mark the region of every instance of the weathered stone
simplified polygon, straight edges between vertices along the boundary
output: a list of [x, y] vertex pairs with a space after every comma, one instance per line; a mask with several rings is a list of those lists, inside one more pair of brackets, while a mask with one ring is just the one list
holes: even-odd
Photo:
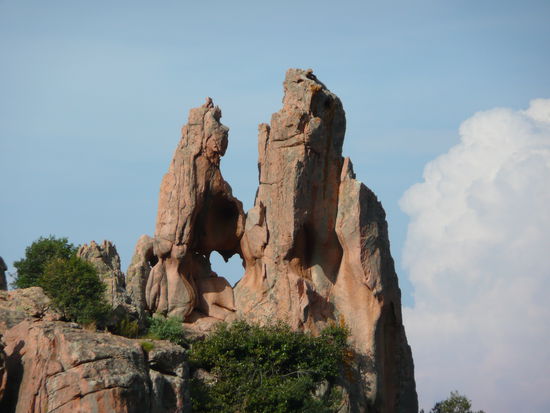
[[152, 266], [157, 262], [153, 252], [153, 239], [146, 235], [142, 235], [137, 242], [132, 260], [126, 272], [126, 289], [132, 303], [138, 310], [140, 314], [144, 314], [146, 307], [146, 294], [145, 294], [147, 282]]
[[8, 269], [2, 257], [0, 257], [0, 290], [7, 290], [7, 281], [5, 273]]
[[140, 321], [140, 327], [143, 327], [145, 322], [143, 312], [138, 305], [134, 305], [130, 296], [126, 289], [126, 283], [124, 274], [121, 270], [120, 263], [120, 258], [112, 241], [104, 240], [101, 245], [92, 240], [89, 245], [85, 244], [80, 247], [77, 252], [77, 256], [89, 262], [95, 267], [102, 282], [106, 285], [105, 298], [107, 302], [112, 308], [111, 316], [107, 323], [110, 327], [114, 327], [123, 320], [128, 318]]
[[[346, 121], [341, 101], [308, 70], [290, 69], [284, 82], [283, 108], [272, 116], [271, 123], [259, 125], [259, 186], [254, 205], [245, 218], [239, 201], [232, 196], [231, 189], [221, 176], [219, 162], [227, 147], [227, 128], [220, 123], [221, 112], [209, 97], [203, 106], [190, 111], [188, 124], [183, 127], [181, 140], [161, 186], [155, 238], [140, 238], [132, 264], [132, 298], [145, 305], [147, 311], [183, 317], [186, 328], [198, 336], [207, 334], [219, 320], [230, 321], [238, 317], [262, 324], [281, 319], [294, 328], [318, 333], [325, 325], [342, 322], [349, 327], [355, 358], [352, 368], [338, 384], [345, 390], [340, 412], [413, 412], [418, 410], [412, 358], [402, 323], [400, 293], [390, 251], [384, 210], [372, 192], [355, 178], [350, 160], [341, 157]], [[233, 291], [227, 281], [213, 272], [209, 260], [211, 251], [217, 251], [226, 259], [237, 252], [245, 263], [245, 274]]]
[[46, 296], [41, 287], [32, 287], [24, 289], [20, 289], [9, 291], [0, 291], [0, 334], [24, 320], [27, 319], [52, 320], [58, 320], [62, 317], [52, 306], [51, 300]]
[[188, 124], [183, 127], [181, 140], [176, 150], [169, 170], [162, 180], [153, 250], [155, 263], [147, 279], [145, 294], [146, 307], [150, 311], [189, 319], [195, 310], [203, 316], [224, 320], [234, 312], [232, 292], [220, 279], [212, 272], [208, 258], [212, 251], [217, 251], [226, 259], [240, 252], [240, 240], [244, 225], [244, 216], [241, 202], [234, 198], [230, 187], [222, 177], [219, 167], [220, 159], [226, 151], [228, 129], [220, 123], [221, 110], [213, 105], [209, 97], [203, 106], [190, 111]]
[[186, 373], [184, 349], [167, 342], [154, 341], [154, 351], [149, 353], [149, 362], [138, 340], [133, 340], [105, 333], [99, 333], [83, 330], [73, 323], [39, 321], [35, 322], [25, 321], [6, 331], [4, 338], [6, 345], [7, 365], [10, 378], [0, 410], [7, 412], [57, 412], [183, 412], [188, 403], [188, 397], [185, 393]]
[[292, 69], [287, 72], [284, 87], [283, 108], [272, 116], [271, 125], [259, 125], [259, 161], [260, 183], [253, 209], [248, 214], [241, 246], [246, 265], [245, 275], [235, 288], [236, 307], [240, 316], [249, 320], [264, 323], [277, 319], [286, 321], [294, 328], [317, 332], [328, 323], [343, 322], [350, 328], [352, 345], [356, 353], [354, 370], [344, 384], [349, 412], [412, 412], [418, 410], [411, 353], [402, 327], [400, 293], [390, 252], [384, 211], [372, 192], [354, 177], [350, 161], [341, 157], [345, 128], [345, 115], [340, 101], [310, 71]]
[[125, 278], [120, 266], [120, 258], [112, 241], [104, 240], [101, 246], [92, 240], [89, 245], [85, 244], [81, 245], [77, 252], [77, 256], [93, 264], [97, 271], [100, 278], [106, 286], [105, 297], [108, 303], [113, 307], [125, 302], [124, 298], [125, 290]]

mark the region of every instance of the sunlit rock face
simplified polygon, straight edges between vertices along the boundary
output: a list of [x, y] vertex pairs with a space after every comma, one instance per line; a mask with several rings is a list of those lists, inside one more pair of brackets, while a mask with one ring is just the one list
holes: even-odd
[[[236, 317], [264, 324], [280, 319], [294, 328], [318, 333], [326, 325], [343, 324], [349, 328], [354, 352], [352, 366], [342, 378], [346, 401], [340, 411], [363, 412], [414, 412], [418, 410], [412, 358], [402, 323], [400, 290], [390, 251], [384, 210], [374, 194], [356, 178], [350, 159], [341, 157], [346, 121], [342, 103], [310, 70], [289, 69], [284, 82], [283, 108], [272, 116], [271, 123], [259, 125], [259, 186], [253, 208], [245, 215], [240, 201], [233, 197], [230, 186], [221, 176], [219, 165], [228, 145], [228, 129], [220, 123], [221, 112], [209, 98], [203, 106], [191, 110], [168, 172], [162, 180], [155, 236], [139, 239], [128, 282], [132, 297], [137, 297], [148, 312], [180, 316], [188, 326], [206, 333], [219, 320], [231, 321]], [[217, 251], [226, 259], [237, 253], [242, 257], [245, 269], [243, 277], [233, 290], [224, 278], [212, 272], [209, 260], [211, 251]]]
[[219, 168], [220, 159], [225, 153], [228, 142], [228, 128], [220, 123], [221, 110], [208, 98], [204, 106], [190, 110], [188, 123], [182, 129], [182, 136], [168, 171], [163, 178], [161, 185], [155, 235], [152, 241], [152, 257], [149, 261], [152, 265], [145, 287], [145, 301], [147, 309], [152, 312], [207, 322], [204, 318], [224, 320], [234, 315], [235, 310], [232, 289], [227, 281], [212, 271], [209, 260], [210, 253], [217, 250], [226, 260], [236, 253], [240, 253], [240, 240], [244, 227], [244, 215], [241, 202], [232, 196], [231, 186], [223, 179]]
[[30, 319], [22, 322], [4, 332], [3, 338], [5, 345], [3, 356], [8, 372], [8, 381], [2, 381], [2, 370], [0, 364], [0, 411], [20, 413], [74, 412], [123, 413], [155, 412], [162, 413], [190, 411], [187, 380], [187, 368], [185, 350], [181, 347], [165, 341], [154, 341], [154, 349], [144, 353], [140, 341], [110, 334], [84, 330], [75, 323]]
[[343, 323], [351, 329], [351, 341], [356, 352], [354, 374], [347, 382], [350, 411], [410, 412], [417, 410], [413, 362], [402, 323], [400, 292], [390, 251], [384, 210], [374, 194], [355, 178], [350, 160], [341, 156], [346, 123], [344, 110], [338, 97], [332, 93], [309, 71], [291, 69], [285, 74], [283, 108], [273, 115], [270, 124], [259, 126], [259, 187], [254, 206], [247, 216], [241, 247], [246, 265], [245, 275], [235, 288], [236, 307], [240, 316], [263, 323], [273, 319], [282, 319], [295, 328], [317, 332], [329, 323]]

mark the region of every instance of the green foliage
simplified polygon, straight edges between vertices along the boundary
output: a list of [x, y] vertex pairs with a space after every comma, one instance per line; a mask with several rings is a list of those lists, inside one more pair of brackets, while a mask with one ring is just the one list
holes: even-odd
[[47, 238], [41, 237], [25, 249], [25, 257], [18, 261], [14, 262], [14, 266], [17, 272], [13, 285], [17, 288], [26, 288], [39, 285], [39, 279], [43, 273], [47, 263], [55, 259], [68, 259], [76, 253], [76, 247], [68, 242], [67, 238], [57, 238], [51, 235]]
[[166, 318], [160, 315], [156, 315], [148, 319], [149, 328], [148, 331], [148, 337], [156, 339], [167, 340], [175, 344], [182, 346], [187, 346], [187, 342], [184, 336], [184, 332], [181, 319], [177, 317], [172, 317]]
[[89, 324], [93, 323], [101, 325], [105, 322], [110, 310], [104, 299], [105, 286], [98, 276], [96, 270], [93, 265], [73, 255], [69, 258], [57, 258], [50, 261], [45, 265], [44, 272], [39, 278], [38, 283], [52, 300], [53, 303], [65, 318], [84, 324]]
[[332, 412], [341, 396], [338, 391], [333, 388], [320, 397], [314, 397], [313, 393], [322, 382], [332, 383], [339, 374], [347, 349], [347, 331], [339, 327], [331, 327], [323, 331], [318, 338], [306, 333], [292, 331], [289, 327], [283, 324], [278, 324], [265, 327], [250, 325], [243, 321], [238, 321], [230, 325], [220, 324], [214, 332], [203, 341], [193, 343], [189, 356], [192, 370], [204, 370], [208, 379], [195, 375], [191, 382], [191, 394], [194, 411], [209, 412]]
[[154, 349], [155, 346], [154, 343], [146, 341], [144, 341], [140, 343], [140, 344], [143, 350], [147, 353]]
[[139, 333], [139, 325], [138, 320], [131, 320], [126, 316], [120, 320], [116, 325], [113, 332], [115, 334], [130, 338], [134, 338], [138, 337]]
[[460, 395], [458, 391], [453, 391], [448, 399], [436, 403], [434, 407], [430, 411], [430, 413], [485, 413], [482, 411], [473, 412], [471, 409], [471, 402], [465, 395]]

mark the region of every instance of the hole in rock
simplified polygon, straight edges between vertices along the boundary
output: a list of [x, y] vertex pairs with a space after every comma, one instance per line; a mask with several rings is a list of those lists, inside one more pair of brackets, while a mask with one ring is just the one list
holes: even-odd
[[217, 276], [223, 277], [233, 286], [241, 279], [244, 274], [243, 260], [241, 258], [238, 254], [233, 255], [226, 263], [221, 255], [217, 252], [213, 251], [210, 256], [210, 261], [212, 270], [219, 275]]

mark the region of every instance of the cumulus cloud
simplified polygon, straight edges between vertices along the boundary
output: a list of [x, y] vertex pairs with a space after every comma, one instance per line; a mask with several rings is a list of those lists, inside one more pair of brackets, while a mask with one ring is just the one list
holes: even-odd
[[410, 218], [403, 260], [415, 289], [415, 307], [404, 309], [405, 325], [415, 359], [417, 384], [421, 405], [427, 409], [456, 389], [470, 397], [476, 409], [483, 409], [489, 413], [514, 412], [550, 412], [550, 257], [550, 99], [532, 100], [528, 110], [517, 111], [501, 108], [477, 113], [460, 126], [461, 142], [425, 166], [423, 182], [410, 187], [399, 203]]

